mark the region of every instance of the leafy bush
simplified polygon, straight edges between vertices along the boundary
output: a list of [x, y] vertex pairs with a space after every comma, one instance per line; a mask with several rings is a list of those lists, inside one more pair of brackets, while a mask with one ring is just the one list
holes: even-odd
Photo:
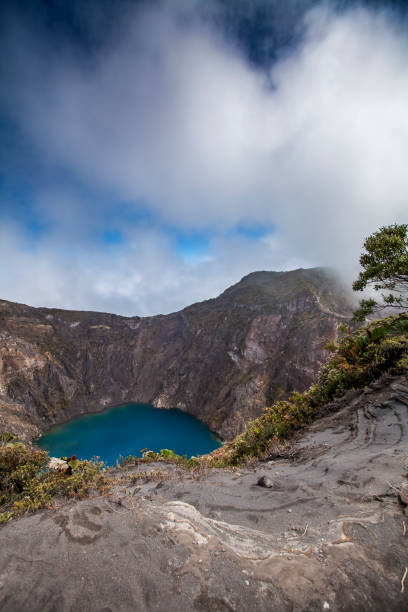
[[80, 461], [75, 458], [68, 462], [70, 468], [66, 473], [47, 468], [49, 458], [46, 451], [27, 446], [20, 442], [3, 442], [0, 448], [0, 524], [5, 522], [14, 516], [20, 515], [26, 512], [53, 506], [55, 497], [80, 498], [87, 496], [93, 490], [97, 490], [102, 493], [110, 489], [110, 481], [105, 475], [102, 463], [90, 461]]

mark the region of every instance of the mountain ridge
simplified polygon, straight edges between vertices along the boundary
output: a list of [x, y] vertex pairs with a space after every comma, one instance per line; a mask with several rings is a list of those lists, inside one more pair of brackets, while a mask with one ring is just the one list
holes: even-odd
[[319, 268], [286, 272], [261, 271], [249, 274], [215, 298], [194, 304], [174, 313], [144, 317], [128, 317], [106, 313], [33, 307], [0, 300], [0, 429], [13, 430], [26, 439], [79, 414], [100, 410], [107, 406], [129, 402], [151, 403], [160, 408], [177, 407], [193, 414], [224, 438], [230, 439], [243, 430], [247, 421], [259, 415], [265, 404], [285, 396], [294, 389], [302, 391], [309, 385], [327, 356], [323, 346], [336, 337], [338, 324], [351, 316], [352, 309], [345, 290], [330, 271]]

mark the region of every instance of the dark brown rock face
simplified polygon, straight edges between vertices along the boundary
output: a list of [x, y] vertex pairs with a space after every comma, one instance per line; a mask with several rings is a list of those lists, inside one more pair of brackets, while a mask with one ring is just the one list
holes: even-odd
[[162, 408], [178, 407], [193, 414], [227, 439], [239, 433], [249, 419], [258, 416], [266, 404], [295, 390], [301, 391], [309, 386], [328, 354], [323, 348], [328, 341], [336, 338], [338, 324], [350, 317], [351, 311], [343, 290], [332, 276], [323, 269], [299, 270], [288, 272], [259, 272], [248, 275], [217, 298], [192, 305], [177, 313], [141, 318], [100, 313], [36, 308], [0, 300], [0, 430], [10, 430], [24, 438], [29, 438], [57, 423], [61, 423], [78, 414], [99, 410], [106, 406], [130, 401], [151, 403]]

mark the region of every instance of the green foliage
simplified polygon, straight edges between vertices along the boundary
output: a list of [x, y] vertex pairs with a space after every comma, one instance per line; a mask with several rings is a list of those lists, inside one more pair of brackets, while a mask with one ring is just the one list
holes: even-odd
[[11, 512], [0, 512], [0, 527], [3, 523], [4, 524], [13, 517], [13, 513]]
[[349, 331], [347, 323], [343, 322], [338, 327], [338, 331], [339, 335], [343, 336], [344, 335], [347, 333], [349, 333]]
[[11, 445], [10, 444], [0, 449], [0, 505], [2, 505], [10, 500], [18, 499], [23, 493], [29, 484], [46, 465], [48, 460], [47, 453], [39, 449], [31, 450], [27, 448], [24, 444], [18, 442]]
[[360, 301], [359, 308], [353, 313], [353, 317], [355, 321], [360, 322], [364, 322], [368, 315], [372, 314], [378, 303], [373, 299], [364, 299]]
[[20, 442], [8, 443], [0, 447], [0, 524], [5, 522], [14, 516], [18, 516], [26, 512], [53, 506], [55, 497], [80, 498], [87, 496], [93, 490], [97, 490], [102, 493], [108, 490], [110, 486], [110, 482], [104, 474], [103, 464], [91, 461], [68, 460], [70, 469], [66, 473], [47, 468], [49, 457], [45, 451], [27, 446]]
[[272, 406], [265, 408], [262, 415], [248, 424], [244, 433], [200, 460], [208, 466], [221, 467], [240, 464], [249, 460], [266, 457], [297, 430], [312, 421], [320, 407], [338, 397], [342, 396], [347, 390], [362, 388], [385, 373], [397, 374], [408, 370], [408, 312], [399, 315], [376, 321], [351, 333], [345, 334], [339, 339], [339, 346], [325, 366], [321, 370], [315, 384], [302, 394], [294, 392], [288, 400], [275, 402]]
[[0, 445], [6, 445], [11, 442], [11, 441], [16, 440], [16, 436], [15, 436], [9, 432], [6, 432], [0, 435]]
[[181, 456], [177, 454], [173, 451], [168, 449], [161, 449], [160, 453], [148, 450], [143, 453], [142, 458], [138, 458], [138, 463], [148, 462], [146, 463], [155, 462], [160, 462], [171, 463], [182, 466], [187, 467], [192, 467], [194, 463], [191, 459], [187, 459], [186, 455]]
[[119, 467], [125, 467], [133, 465], [138, 465], [144, 463], [152, 463], [161, 462], [174, 464], [184, 468], [193, 469], [201, 467], [201, 457], [197, 457], [193, 456], [188, 459], [186, 455], [181, 456], [177, 454], [172, 450], [166, 449], [161, 449], [160, 453], [146, 449], [142, 449], [142, 457], [137, 457], [133, 455], [130, 455], [126, 457], [120, 457], [119, 463]]
[[329, 341], [323, 348], [323, 349], [333, 353], [334, 351], [335, 353], [338, 347], [333, 341]]
[[358, 278], [353, 284], [353, 291], [362, 291], [369, 286], [373, 286], [376, 291], [386, 290], [391, 292], [387, 294], [382, 294], [383, 304], [378, 304], [374, 299], [365, 299], [360, 302], [360, 308], [353, 314], [356, 321], [364, 321], [367, 315], [378, 309], [387, 307], [408, 308], [408, 224], [399, 225], [395, 224], [382, 228], [367, 238], [364, 243], [365, 252], [360, 256], [360, 263], [363, 269], [360, 273]]
[[177, 456], [175, 452], [171, 450], [167, 449], [161, 449], [160, 454], [160, 456], [166, 459], [173, 459]]

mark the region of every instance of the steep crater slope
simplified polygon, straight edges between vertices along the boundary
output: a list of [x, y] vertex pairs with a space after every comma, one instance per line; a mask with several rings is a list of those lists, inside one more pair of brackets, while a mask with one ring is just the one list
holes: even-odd
[[192, 305], [177, 313], [147, 317], [124, 317], [110, 314], [29, 307], [0, 300], [0, 431], [12, 431], [25, 440], [57, 423], [61, 423], [78, 414], [99, 410], [105, 406], [130, 401], [151, 403], [162, 408], [178, 407], [195, 415], [228, 440], [241, 431], [248, 419], [258, 416], [265, 404], [286, 396], [292, 390], [302, 391], [308, 387], [327, 356], [324, 345], [336, 337], [338, 324], [349, 319], [351, 308], [344, 289], [330, 273], [323, 269], [299, 270], [289, 272], [258, 272], [248, 275], [217, 298]]
[[[280, 612], [328, 610], [342, 612], [407, 610], [408, 604], [407, 551], [408, 384], [406, 374], [395, 377], [386, 376], [360, 391], [350, 391], [324, 408], [325, 416], [301, 431], [283, 456], [232, 471], [184, 472], [169, 464], [136, 465], [112, 472], [118, 478], [111, 496], [96, 496], [84, 501], [57, 504], [57, 508], [10, 521], [1, 531], [0, 564], [0, 608], [5, 611], [26, 610], [73, 610], [202, 611], [238, 612], [271, 610]], [[270, 488], [256, 486], [260, 475], [270, 479]]]

